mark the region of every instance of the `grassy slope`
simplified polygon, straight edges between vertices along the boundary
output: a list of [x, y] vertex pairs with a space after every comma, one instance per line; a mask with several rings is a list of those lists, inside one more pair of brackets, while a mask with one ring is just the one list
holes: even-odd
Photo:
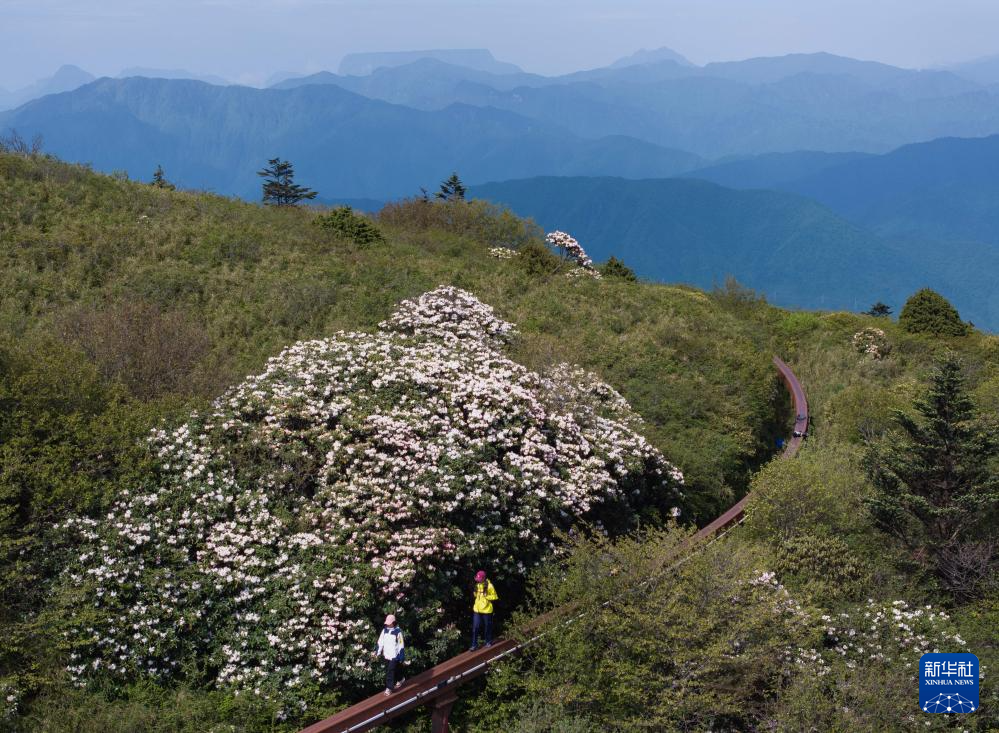
[[[521, 327], [515, 357], [534, 368], [560, 359], [584, 364], [621, 390], [648, 422], [648, 436], [687, 473], [697, 515], [706, 520], [746, 485], [750, 469], [769, 451], [768, 429], [781, 395], [768, 360], [774, 350], [789, 358], [804, 383], [813, 406], [815, 442], [854, 443], [885, 428], [890, 407], [906, 403], [932, 355], [931, 343], [883, 322], [896, 346], [894, 359], [880, 364], [859, 358], [849, 345], [851, 334], [874, 321], [862, 316], [781, 311], [736, 290], [706, 294], [689, 288], [605, 280], [598, 282], [529, 275], [515, 263], [489, 258], [486, 247], [503, 239], [405, 226], [386, 228], [387, 242], [364, 250], [337, 240], [312, 225], [313, 211], [265, 209], [220, 197], [163, 191], [102, 176], [56, 162], [0, 156], [0, 345], [30, 361], [41, 344], [79, 360], [80, 370], [92, 369], [74, 343], [87, 335], [73, 324], [120, 318], [122, 304], [143, 304], [140, 313], [166, 314], [186, 326], [170, 333], [205, 335], [206, 341], [194, 362], [178, 362], [179, 376], [154, 394], [141, 394], [124, 379], [124, 397], [114, 405], [116, 423], [136, 441], [160, 418], [175, 416], [207, 400], [293, 340], [373, 327], [400, 300], [446, 282], [467, 288]], [[255, 730], [265, 718], [238, 711], [227, 697], [133, 688], [123, 704], [68, 690], [57, 681], [58, 655], [49, 654], [48, 691], [32, 711], [35, 729], [116, 730], [202, 730], [215, 721], [239, 719]], [[975, 335], [952, 343], [971, 362], [982, 407], [999, 409], [999, 339]], [[93, 367], [108, 375], [119, 373], [99, 354]], [[155, 353], [138, 352], [138, 361], [155, 359]], [[162, 328], [162, 318], [146, 325]]]
[[[365, 250], [348, 245], [312, 226], [313, 211], [267, 209], [220, 197], [165, 191], [94, 174], [63, 164], [0, 158], [0, 325], [12, 336], [65, 331], [67, 317], [82, 307], [113, 315], [116, 302], [137, 301], [177, 314], [208, 337], [210, 347], [182, 382], [180, 393], [205, 399], [263, 365], [266, 358], [295, 340], [328, 335], [340, 329], [371, 329], [400, 301], [447, 282], [469, 289], [522, 329], [516, 356], [534, 367], [565, 359], [594, 369], [618, 386], [649, 420], [651, 437], [698, 481], [720, 491], [724, 482], [738, 482], [747, 462], [764, 448], [757, 437], [771, 412], [773, 381], [767, 367], [768, 353], [759, 337], [715, 301], [692, 289], [606, 282], [574, 284], [528, 276], [513, 264], [488, 257], [485, 243], [458, 234], [405, 228], [387, 230], [388, 242]], [[702, 449], [708, 435], [713, 449]]]

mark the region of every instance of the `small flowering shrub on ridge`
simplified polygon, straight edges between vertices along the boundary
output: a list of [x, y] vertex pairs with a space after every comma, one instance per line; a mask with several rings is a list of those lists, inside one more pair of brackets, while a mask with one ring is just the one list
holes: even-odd
[[578, 241], [566, 232], [556, 230], [545, 235], [545, 241], [548, 245], [564, 251], [569, 258], [576, 262], [577, 267], [567, 274], [571, 277], [579, 277], [585, 274], [597, 279], [601, 279], [601, 274], [594, 266], [592, 260], [586, 253]]
[[471, 567], [488, 566], [493, 576], [512, 584], [555, 549], [555, 536], [584, 522], [612, 532], [632, 527], [639, 509], [667, 514], [678, 502], [684, 476], [640, 435], [640, 420], [616, 391], [582, 370], [562, 365], [540, 375], [510, 360], [502, 351], [515, 329], [465, 290], [443, 287], [400, 305], [375, 333], [339, 333], [331, 338], [297, 343], [269, 361], [265, 369], [220, 397], [207, 415], [195, 414], [179, 429], [156, 431], [150, 439], [160, 463], [155, 484], [126, 492], [103, 521], [76, 520], [67, 524], [86, 548], [66, 575], [81, 604], [70, 609], [76, 624], [71, 672], [81, 685], [98, 674], [122, 680], [197, 675], [199, 682], [276, 698], [301, 707], [311, 690], [332, 685], [351, 692], [379, 675], [369, 656], [381, 614], [390, 609], [403, 617], [417, 656], [432, 646], [442, 656], [441, 636], [454, 620], [444, 607]]

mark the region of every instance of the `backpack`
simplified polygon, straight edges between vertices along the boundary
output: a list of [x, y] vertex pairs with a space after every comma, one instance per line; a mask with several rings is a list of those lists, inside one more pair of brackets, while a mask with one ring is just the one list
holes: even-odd
[[[394, 661], [401, 662], [405, 661], [405, 645], [399, 651], [396, 657]], [[401, 629], [396, 625], [389, 633], [395, 636], [401, 635]]]

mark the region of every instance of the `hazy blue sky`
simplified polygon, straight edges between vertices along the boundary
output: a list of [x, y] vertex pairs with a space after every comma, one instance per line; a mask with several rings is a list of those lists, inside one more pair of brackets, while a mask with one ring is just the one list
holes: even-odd
[[542, 74], [599, 66], [639, 48], [670, 46], [698, 63], [795, 52], [825, 51], [908, 66], [921, 67], [999, 53], [999, 0], [487, 0], [0, 0], [0, 86], [15, 88], [54, 71], [62, 63], [74, 63], [98, 75], [113, 75], [126, 66], [181, 67], [250, 83], [259, 82], [277, 70], [310, 71], [335, 68], [343, 55], [351, 51], [487, 47], [498, 57]]

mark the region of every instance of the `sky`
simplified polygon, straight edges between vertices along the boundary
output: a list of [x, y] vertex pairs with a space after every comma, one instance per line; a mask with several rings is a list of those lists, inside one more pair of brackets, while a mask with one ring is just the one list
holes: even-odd
[[15, 89], [54, 72], [61, 64], [75, 64], [96, 75], [114, 75], [126, 67], [180, 68], [258, 85], [276, 71], [311, 72], [336, 69], [342, 56], [350, 52], [442, 48], [490, 48], [496, 57], [537, 73], [553, 74], [601, 66], [641, 48], [671, 47], [696, 63], [790, 53], [823, 51], [910, 67], [925, 68], [999, 53], [999, 3], [995, 0], [258, 0], [0, 0], [0, 87]]

